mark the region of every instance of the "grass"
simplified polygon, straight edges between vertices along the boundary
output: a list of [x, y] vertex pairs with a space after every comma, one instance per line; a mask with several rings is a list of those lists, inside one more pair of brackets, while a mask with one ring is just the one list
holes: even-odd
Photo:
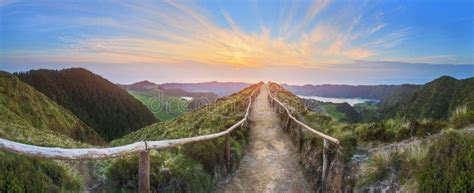
[[[224, 138], [219, 138], [214, 140], [186, 145], [170, 150], [161, 151], [152, 158], [152, 167], [154, 179], [156, 183], [154, 189], [166, 192], [208, 192], [214, 188], [214, 182], [227, 174], [224, 165]], [[111, 142], [112, 146], [126, 144], [142, 140], [157, 140], [182, 138], [216, 133], [224, 130], [233, 125], [243, 118], [248, 102], [248, 97], [260, 85], [253, 85], [231, 96], [220, 99], [217, 101], [193, 111], [187, 112], [174, 119], [157, 123], [134, 132]], [[110, 169], [107, 175], [110, 176], [107, 183], [110, 184], [109, 188], [110, 192], [132, 192], [136, 190], [136, 184], [129, 180], [130, 176], [136, 177], [136, 157], [128, 158], [118, 159], [111, 164]], [[244, 127], [236, 130], [231, 134], [232, 164], [234, 170], [243, 155], [244, 148], [248, 142], [248, 128]], [[115, 168], [132, 168], [128, 170], [114, 169]]]
[[466, 106], [461, 106], [457, 108], [456, 108], [451, 115], [449, 120], [452, 126], [457, 129], [463, 128], [471, 124], [474, 124], [474, 110], [470, 109]]
[[27, 158], [23, 156], [0, 151], [0, 170], [2, 175], [0, 175], [0, 192], [79, 192], [83, 189], [82, 185], [83, 183], [80, 178], [75, 175], [72, 175], [64, 168], [52, 161]]
[[175, 118], [179, 116], [188, 111], [188, 107], [189, 101], [186, 100], [179, 97], [169, 96], [165, 95], [161, 90], [152, 90], [148, 91], [141, 92], [133, 91], [129, 91], [129, 93], [144, 104], [158, 119], [163, 121], [166, 120], [170, 120]]
[[365, 110], [374, 111], [378, 110], [377, 102], [369, 101], [367, 101], [363, 103], [357, 103], [353, 105], [355, 106], [353, 106], [356, 111], [359, 112], [359, 113], [364, 111]]
[[375, 183], [386, 180], [392, 175], [400, 169], [401, 165], [401, 156], [397, 151], [392, 152], [377, 154], [373, 156], [367, 161], [362, 164], [360, 170], [356, 187], [366, 187]]
[[[94, 144], [103, 144], [103, 141], [95, 131], [84, 123], [69, 111], [60, 106], [41, 93], [12, 75], [4, 72], [0, 72], [0, 111], [2, 112], [0, 115], [0, 124], [9, 124], [8, 127], [0, 128], [3, 131], [0, 131], [6, 139], [16, 140], [16, 135], [10, 135], [6, 130], [13, 131], [17, 124], [19, 129], [28, 128], [34, 128], [48, 132], [53, 131], [72, 138], [79, 141]], [[12, 126], [14, 128], [8, 128]]]
[[416, 179], [419, 185], [418, 192], [474, 192], [474, 135], [473, 133], [449, 131], [444, 133], [429, 147], [427, 154], [421, 161], [421, 166], [416, 174]]
[[357, 183], [357, 187], [366, 187], [388, 179], [391, 175], [398, 176], [401, 187], [400, 191], [409, 192], [474, 192], [474, 134], [464, 131], [446, 130], [439, 137], [424, 144], [414, 145], [404, 149], [393, 150], [372, 156], [369, 160], [365, 161], [361, 166]]

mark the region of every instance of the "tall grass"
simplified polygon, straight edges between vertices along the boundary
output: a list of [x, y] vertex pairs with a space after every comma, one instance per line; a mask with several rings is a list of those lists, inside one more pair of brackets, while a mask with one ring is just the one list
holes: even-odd
[[401, 153], [394, 151], [396, 152], [383, 153], [377, 154], [373, 156], [368, 160], [362, 164], [359, 173], [357, 184], [356, 186], [360, 188], [368, 186], [387, 179], [392, 175], [398, 171], [399, 171], [402, 162]]
[[463, 128], [471, 124], [474, 124], [474, 110], [469, 109], [466, 105], [464, 105], [456, 108], [452, 113], [449, 120], [453, 128], [458, 129]]

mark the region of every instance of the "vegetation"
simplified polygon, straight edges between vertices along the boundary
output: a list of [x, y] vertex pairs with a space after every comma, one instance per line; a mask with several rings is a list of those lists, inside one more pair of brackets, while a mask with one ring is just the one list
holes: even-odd
[[[375, 99], [380, 100], [390, 95], [401, 86], [397, 85], [359, 85], [355, 86], [351, 85], [306, 85], [302, 86], [286, 85], [282, 86], [292, 92], [299, 94], [297, 95], [314, 96], [330, 97], [343, 98], [357, 98], [357, 97], [369, 99]], [[412, 85], [410, 86], [416, 87], [416, 85]]]
[[81, 68], [73, 68], [58, 71], [56, 70], [34, 70], [27, 72], [16, 74], [19, 78], [32, 86], [62, 106], [68, 109], [88, 125], [92, 127], [102, 137], [107, 140], [111, 140], [158, 121], [149, 110], [144, 105], [114, 84], [101, 77]]
[[0, 192], [79, 192], [83, 189], [81, 180], [77, 175], [72, 173], [61, 166], [52, 161], [27, 158], [23, 156], [13, 154], [0, 151]]
[[361, 171], [359, 174], [357, 184], [358, 187], [366, 187], [375, 183], [383, 181], [388, 179], [392, 174], [397, 172], [400, 170], [402, 162], [400, 153], [395, 151], [396, 152], [390, 152], [378, 154], [373, 156], [367, 161], [361, 165]]
[[[70, 112], [57, 104], [41, 93], [12, 75], [5, 72], [0, 72], [0, 112], [0, 137], [12, 140], [25, 142], [30, 141], [30, 138], [40, 143], [46, 143], [58, 136], [67, 136], [80, 141], [95, 144], [101, 144], [104, 142], [95, 131]], [[54, 140], [63, 143], [68, 143], [61, 140], [65, 137], [60, 137]]]
[[454, 128], [458, 129], [463, 128], [472, 124], [474, 124], [474, 109], [470, 109], [466, 106], [462, 106], [457, 108], [456, 109], [452, 114], [449, 121], [453, 127]]
[[[212, 182], [225, 174], [223, 143], [223, 138], [219, 138], [211, 141], [201, 142], [183, 146], [173, 150], [161, 151], [152, 158], [152, 173], [153, 179], [160, 182], [153, 186], [155, 190], [166, 190], [166, 192], [188, 192], [189, 190], [206, 192], [214, 188]], [[181, 138], [216, 133], [224, 130], [233, 125], [243, 118], [248, 103], [249, 95], [261, 85], [255, 84], [239, 92], [193, 111], [187, 112], [173, 120], [165, 121], [154, 124], [129, 134], [121, 138], [111, 142], [112, 145], [120, 145], [143, 140], [157, 140]], [[119, 191], [132, 192], [136, 189], [136, 184], [131, 182], [130, 176], [136, 176], [136, 157], [129, 158], [117, 159], [111, 166], [107, 175], [111, 177], [107, 182], [110, 193]], [[244, 148], [248, 141], [248, 128], [240, 128], [231, 133], [232, 158], [233, 168], [237, 167], [237, 164], [242, 157]], [[125, 170], [119, 169], [122, 168], [132, 168]]]
[[[160, 153], [153, 152], [150, 156], [150, 176], [151, 192], [212, 192], [213, 183], [209, 174], [204, 171], [201, 164], [181, 154], [174, 152], [165, 151]], [[107, 170], [107, 179], [105, 187], [106, 192], [135, 192], [138, 188], [138, 156], [132, 156], [130, 157], [116, 160], [114, 164]]]
[[169, 120], [179, 116], [188, 111], [187, 107], [190, 102], [179, 97], [169, 96], [165, 95], [162, 91], [158, 89], [152, 90], [139, 92], [135, 91], [129, 91], [130, 94], [140, 101], [160, 120]]
[[461, 106], [465, 106], [469, 109], [474, 109], [474, 78], [459, 80], [447, 76], [443, 76], [414, 90], [406, 91], [399, 91], [397, 94], [383, 100], [380, 107], [381, 114], [385, 117], [405, 117], [413, 119], [420, 119], [427, 118], [439, 120], [446, 120], [455, 109]]
[[362, 164], [359, 174], [357, 184], [359, 188], [366, 187], [391, 178], [398, 178], [390, 180], [398, 181], [402, 184], [401, 189], [407, 192], [474, 192], [474, 181], [474, 134], [464, 131], [451, 131], [444, 132], [438, 137], [428, 142], [428, 144], [415, 145], [405, 149], [397, 149], [377, 154], [373, 156]]
[[418, 192], [474, 192], [474, 134], [470, 133], [462, 133], [450, 131], [443, 134], [429, 147], [428, 152], [425, 158], [423, 158], [421, 166], [416, 174], [416, 179], [419, 185]]

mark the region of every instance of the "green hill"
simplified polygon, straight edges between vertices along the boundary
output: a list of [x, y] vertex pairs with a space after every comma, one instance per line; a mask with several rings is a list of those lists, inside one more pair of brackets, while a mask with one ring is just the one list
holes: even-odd
[[[214, 186], [213, 181], [225, 175], [223, 143], [224, 138], [219, 138], [211, 141], [189, 144], [176, 149], [159, 151], [159, 153], [152, 156], [151, 176], [155, 176], [151, 181], [152, 187], [152, 191], [161, 192], [190, 192], [190, 190], [197, 192], [211, 192]], [[222, 131], [233, 125], [243, 118], [248, 102], [248, 98], [253, 91], [260, 86], [257, 84], [248, 87], [237, 93], [221, 99], [192, 111], [183, 114], [175, 119], [156, 123], [122, 137], [111, 142], [111, 145], [121, 145], [142, 140], [158, 140], [182, 138], [215, 133]], [[136, 175], [138, 163], [136, 157], [119, 159], [111, 166], [108, 174], [109, 178], [106, 186], [110, 192], [131, 192], [136, 191], [137, 186], [136, 182], [130, 176]], [[244, 147], [248, 141], [248, 127], [242, 127], [237, 129], [231, 134], [232, 156], [233, 169], [237, 168], [237, 164], [243, 156]]]
[[441, 119], [447, 119], [456, 108], [463, 106], [467, 106], [472, 109], [474, 106], [474, 78], [460, 80], [447, 76], [443, 76], [417, 88], [411, 87], [409, 86], [401, 87], [399, 91], [394, 93], [382, 101], [380, 105], [380, 113], [386, 117], [395, 117], [393, 116], [406, 117], [412, 119], [422, 118]]
[[8, 73], [0, 71], [0, 112], [0, 137], [14, 140], [24, 142], [34, 141], [42, 144], [47, 143], [53, 140], [63, 144], [62, 137], [56, 136], [67, 136], [79, 141], [92, 144], [101, 144], [104, 142], [95, 131], [79, 119], [69, 111], [60, 106], [50, 99], [27, 84], [23, 82], [16, 77]]
[[140, 102], [119, 87], [105, 79], [82, 68], [72, 68], [63, 70], [34, 70], [16, 74], [20, 79], [29, 84], [62, 106], [68, 109], [88, 125], [95, 129], [103, 139], [110, 140], [114, 139], [158, 121], [149, 110]]
[[140, 101], [160, 120], [169, 120], [179, 116], [185, 112], [195, 109], [214, 101], [219, 97], [216, 94], [207, 92], [190, 92], [179, 89], [161, 89], [159, 85], [148, 81], [142, 81], [133, 84], [127, 85], [118, 85], [123, 89]]
[[[84, 123], [72, 113], [60, 106], [41, 93], [11, 74], [0, 71], [0, 137], [18, 142], [43, 146], [62, 147], [84, 147], [91, 146], [84, 143], [99, 144], [103, 144], [103, 141], [95, 131]], [[76, 171], [69, 169], [65, 163], [57, 161], [31, 158], [3, 151], [0, 151], [0, 192], [79, 192], [84, 191], [83, 187], [84, 183]], [[86, 142], [81, 144], [79, 141]]]
[[159, 85], [149, 81], [143, 81], [135, 83], [128, 85], [118, 85], [123, 89], [140, 101], [160, 120], [169, 120], [181, 115], [186, 112], [200, 107], [216, 100], [218, 97], [216, 94], [207, 92], [190, 92], [179, 89], [162, 89]]
[[129, 93], [144, 104], [158, 119], [163, 120], [169, 120], [179, 116], [183, 113], [189, 111], [187, 107], [190, 102], [179, 97], [169, 96], [165, 94], [162, 90], [158, 89], [152, 89], [154, 90], [142, 91], [129, 91]]

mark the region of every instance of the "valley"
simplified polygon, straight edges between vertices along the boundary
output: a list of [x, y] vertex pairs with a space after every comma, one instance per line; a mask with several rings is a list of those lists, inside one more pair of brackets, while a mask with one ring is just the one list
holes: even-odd
[[[471, 173], [462, 172], [473, 170], [462, 166], [472, 164], [470, 158], [474, 143], [474, 136], [470, 129], [474, 123], [474, 112], [470, 104], [474, 90], [469, 88], [471, 79], [458, 80], [442, 77], [424, 85], [398, 87], [381, 99], [372, 99], [351, 105], [345, 101], [328, 102], [302, 98], [276, 83], [268, 83], [269, 90], [264, 86], [251, 111], [251, 124], [232, 132], [230, 144], [231, 168], [227, 168], [222, 144], [226, 142], [222, 138], [162, 151], [151, 151], [150, 183], [152, 191], [195, 192], [228, 192], [253, 191], [285, 191], [310, 192], [324, 189], [332, 191], [376, 191], [389, 190], [416, 191], [455, 187], [463, 190], [470, 189], [462, 180], [472, 178]], [[5, 72], [1, 73], [2, 114], [0, 121], [0, 138], [41, 146], [75, 148], [100, 147], [104, 148], [125, 145], [140, 141], [154, 141], [199, 136], [216, 133], [230, 127], [243, 117], [249, 96], [256, 90], [260, 90], [263, 83], [253, 84], [236, 93], [220, 97], [207, 91], [219, 89], [222, 85], [199, 92], [186, 91], [179, 88], [164, 88], [160, 85], [147, 81], [126, 85], [112, 84], [84, 69], [73, 69], [62, 71], [33, 71], [29, 73], [10, 74]], [[1, 179], [0, 187], [6, 190], [27, 185], [33, 189], [18, 189], [28, 191], [50, 189], [54, 191], [85, 190], [96, 192], [132, 192], [138, 189], [137, 173], [139, 158], [135, 155], [87, 162], [43, 160], [1, 151], [2, 172], [6, 174]], [[327, 172], [327, 184], [321, 180], [322, 173], [323, 155], [321, 139], [293, 124], [286, 125], [266, 105], [269, 91], [290, 108], [292, 115], [310, 127], [341, 140], [337, 151], [331, 151]], [[106, 124], [98, 119], [88, 119], [89, 109], [95, 108], [109, 114], [108, 119], [116, 125], [136, 119], [144, 122], [143, 117], [129, 116], [122, 117], [120, 108], [137, 108], [153, 117], [142, 128], [125, 130], [114, 126], [118, 130], [102, 130], [96, 124]], [[90, 90], [78, 80], [60, 83], [79, 85], [63, 87], [48, 82], [54, 77], [60, 80], [62, 73], [75, 73], [79, 76], [90, 76], [94, 80], [100, 80], [103, 89]], [[458, 108], [444, 106], [435, 114], [425, 108], [407, 109], [405, 104], [427, 106], [417, 102], [419, 96], [429, 96], [429, 100], [441, 104], [449, 104]], [[429, 185], [434, 180], [447, 180], [450, 173], [457, 172], [460, 176], [446, 184]], [[51, 175], [27, 168], [50, 168], [54, 175], [63, 175], [64, 182]], [[100, 96], [114, 96], [105, 109], [96, 103], [103, 101]], [[285, 171], [272, 170], [267, 166], [284, 165]], [[450, 169], [435, 168], [433, 164], [450, 164]], [[459, 159], [447, 160], [436, 157], [445, 154]], [[446, 80], [455, 90], [443, 89]], [[444, 177], [433, 177], [431, 172], [442, 173]], [[26, 168], [12, 167], [16, 161]], [[13, 176], [17, 171], [29, 177]], [[446, 153], [439, 152], [446, 148], [454, 150]], [[411, 111], [416, 111], [420, 116], [411, 116]], [[50, 186], [37, 185], [41, 180]], [[290, 184], [284, 185], [288, 178], [293, 179]], [[443, 94], [444, 90], [449, 91], [450, 95]], [[76, 169], [64, 169], [72, 166]], [[87, 123], [94, 123], [92, 128]], [[86, 95], [77, 93], [91, 93]]]

